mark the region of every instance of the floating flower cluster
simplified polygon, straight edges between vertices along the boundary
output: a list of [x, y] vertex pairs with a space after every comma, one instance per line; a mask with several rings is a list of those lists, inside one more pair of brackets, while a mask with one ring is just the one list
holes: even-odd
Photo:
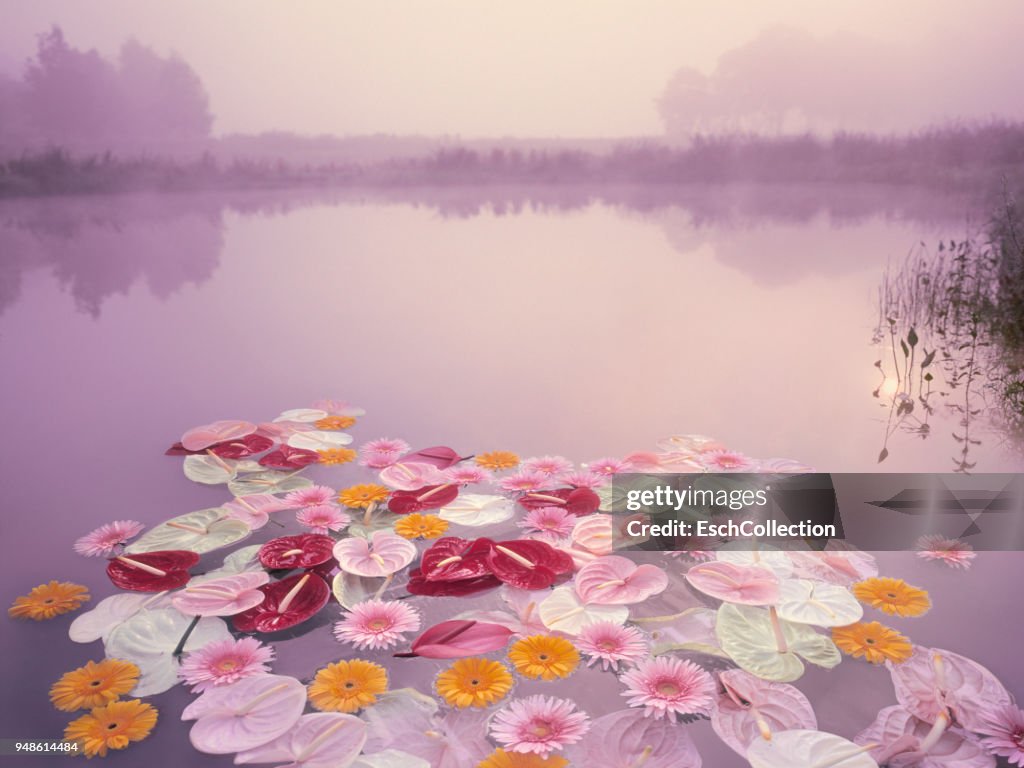
[[[506, 768], [590, 766], [696, 767], [702, 764], [688, 725], [705, 719], [726, 745], [757, 766], [995, 766], [997, 755], [1024, 766], [1024, 714], [990, 671], [953, 652], [915, 645], [907, 635], [864, 616], [866, 609], [906, 619], [921, 616], [932, 607], [927, 591], [879, 573], [873, 556], [832, 544], [823, 551], [718, 548], [715, 542], [695, 541], [676, 553], [615, 553], [612, 478], [626, 472], [809, 472], [791, 460], [755, 460], [700, 435], [668, 437], [656, 450], [576, 465], [559, 455], [525, 458], [503, 449], [469, 456], [443, 446], [416, 450], [402, 439], [379, 438], [350, 449], [352, 428], [364, 411], [330, 400], [284, 412], [271, 422], [219, 421], [188, 430], [167, 452], [182, 457], [186, 478], [230, 492], [219, 506], [183, 514], [148, 529], [132, 520], [113, 521], [76, 540], [74, 550], [83, 556], [105, 557], [107, 577], [119, 590], [70, 623], [73, 642], [102, 642], [105, 658], [65, 674], [51, 687], [51, 701], [61, 712], [89, 711], [68, 724], [65, 737], [89, 756], [101, 756], [145, 738], [157, 723], [157, 709], [143, 700], [185, 683], [197, 697], [182, 711], [195, 750], [234, 756], [237, 763], [368, 768]], [[898, 701], [852, 740], [819, 730], [813, 706], [795, 685], [808, 664], [827, 669], [840, 665], [844, 653], [861, 664], [887, 666]], [[90, 598], [84, 587], [52, 581], [15, 600], [10, 616], [43, 621], [77, 609]], [[301, 679], [272, 671], [281, 645], [308, 631], [332, 631], [339, 648], [333, 659], [312, 662]], [[928, 537], [920, 542], [920, 557], [966, 569], [975, 553], [957, 541]], [[577, 674], [613, 687], [619, 696], [579, 698], [567, 681]], [[682, 609], [661, 616], [653, 609], [663, 604]], [[209, 564], [209, 553], [230, 549], [226, 557]], [[427, 681], [398, 688], [396, 679]]]

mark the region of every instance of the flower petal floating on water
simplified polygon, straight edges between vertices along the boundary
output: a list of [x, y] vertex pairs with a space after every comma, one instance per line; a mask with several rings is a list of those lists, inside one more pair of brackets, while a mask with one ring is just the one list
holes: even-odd
[[187, 584], [191, 576], [187, 570], [199, 562], [199, 555], [193, 551], [179, 550], [170, 550], [118, 556], [108, 562], [107, 574], [113, 584], [122, 589], [145, 592], [158, 592], [177, 588]]
[[59, 615], [76, 610], [91, 598], [86, 587], [69, 582], [52, 581], [35, 587], [26, 595], [17, 597], [8, 609], [8, 615], [13, 618], [25, 618], [38, 621], [51, 619]]
[[283, 630], [301, 623], [316, 614], [327, 602], [330, 596], [330, 589], [324, 579], [312, 572], [296, 574], [259, 588], [266, 598], [259, 604], [233, 617], [234, 628], [241, 632], [273, 632]]
[[575, 584], [577, 593], [585, 603], [609, 605], [625, 605], [641, 602], [664, 591], [668, 585], [668, 578], [663, 569], [655, 565], [645, 564], [638, 565], [629, 558], [618, 556], [606, 556], [593, 561], [584, 566], [577, 574]]
[[218, 507], [191, 512], [168, 520], [152, 528], [138, 540], [125, 548], [125, 552], [130, 554], [172, 550], [188, 550], [202, 554], [233, 544], [248, 537], [252, 530], [242, 520], [230, 518], [223, 508]]
[[291, 768], [345, 768], [353, 763], [361, 751], [366, 740], [367, 723], [354, 716], [336, 713], [315, 713], [301, 716], [289, 731], [266, 744], [240, 752], [233, 762], [240, 764], [280, 762], [285, 763]]
[[195, 584], [190, 584], [172, 596], [171, 600], [174, 607], [182, 613], [189, 616], [231, 616], [242, 612], [262, 603], [266, 595], [257, 588], [269, 582], [269, 576], [264, 572], [250, 572], [208, 580]]
[[767, 738], [774, 732], [803, 729], [817, 730], [816, 716], [808, 699], [800, 690], [788, 684], [765, 681], [742, 670], [729, 670], [719, 674], [719, 680], [724, 692], [718, 694], [717, 702], [711, 713], [712, 726], [718, 736], [738, 754], [745, 755], [749, 746], [757, 739]]
[[877, 764], [870, 756], [865, 748], [834, 734], [813, 730], [791, 730], [773, 734], [771, 739], [756, 739], [745, 754], [752, 768], [830, 768], [834, 766], [845, 768], [878, 768]]
[[190, 740], [197, 750], [211, 754], [229, 754], [255, 748], [271, 742], [292, 729], [301, 717], [306, 701], [306, 688], [295, 678], [276, 675], [264, 675], [239, 681], [229, 686], [213, 687], [205, 691], [182, 712], [182, 720], [197, 720], [190, 732]]
[[371, 577], [388, 576], [400, 570], [410, 564], [417, 554], [416, 547], [406, 539], [385, 531], [375, 531], [369, 540], [356, 537], [343, 539], [334, 545], [333, 553], [343, 571], [361, 576]]
[[686, 574], [686, 578], [690, 585], [707, 595], [726, 602], [748, 605], [770, 605], [779, 601], [779, 580], [771, 570], [758, 566], [747, 566], [724, 562], [708, 562], [691, 567]]
[[592, 766], [599, 768], [700, 768], [701, 758], [689, 733], [684, 729], [666, 720], [647, 717], [639, 710], [628, 709], [610, 713], [594, 720], [588, 733], [580, 743], [567, 749], [567, 755], [575, 766]]
[[222, 420], [193, 428], [183, 434], [180, 442], [185, 449], [191, 451], [203, 450], [218, 443], [239, 439], [256, 432], [257, 426], [251, 422], [240, 420]]

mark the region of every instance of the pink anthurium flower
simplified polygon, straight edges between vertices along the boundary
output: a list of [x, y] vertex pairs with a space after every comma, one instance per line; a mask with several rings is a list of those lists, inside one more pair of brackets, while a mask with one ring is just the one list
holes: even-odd
[[228, 518], [240, 520], [248, 525], [250, 529], [255, 530], [260, 528], [267, 524], [270, 514], [276, 512], [293, 508], [292, 504], [278, 497], [268, 494], [251, 494], [237, 497], [231, 501], [222, 505]]
[[242, 438], [256, 431], [256, 425], [248, 421], [236, 420], [221, 420], [193, 428], [184, 433], [181, 439], [182, 447], [189, 451], [200, 451], [216, 444]]
[[266, 596], [262, 602], [234, 616], [233, 623], [236, 629], [241, 632], [272, 632], [282, 630], [296, 625], [315, 615], [327, 602], [330, 596], [330, 588], [325, 580], [313, 572], [297, 573], [277, 582], [264, 585], [258, 589]]
[[335, 541], [328, 536], [319, 534], [301, 534], [293, 536], [278, 537], [267, 542], [259, 549], [258, 558], [265, 567], [273, 569], [310, 568], [323, 564], [331, 559]]
[[219, 443], [209, 448], [211, 452], [223, 458], [234, 459], [242, 459], [270, 449], [274, 444], [272, 440], [259, 434], [253, 433], [243, 437]]
[[605, 556], [584, 565], [577, 574], [575, 584], [576, 591], [583, 602], [604, 605], [623, 605], [641, 602], [665, 590], [668, 585], [668, 578], [663, 569], [655, 565], [645, 564], [638, 565], [628, 558], [617, 556]]
[[292, 768], [339, 768], [352, 765], [362, 750], [367, 738], [367, 723], [356, 716], [341, 713], [329, 712], [305, 714], [287, 732], [265, 744], [242, 751], [234, 759], [235, 764], [273, 763]]
[[588, 515], [596, 511], [600, 505], [600, 497], [591, 489], [582, 487], [528, 492], [519, 497], [518, 501], [521, 506], [530, 510], [543, 507], [557, 506], [572, 514], [579, 516]]
[[723, 691], [719, 693], [716, 706], [712, 708], [711, 723], [717, 735], [738, 754], [744, 755], [749, 744], [757, 738], [770, 738], [772, 733], [796, 729], [816, 730], [817, 722], [813, 709], [808, 699], [799, 689], [787, 684], [767, 681], [740, 669], [733, 669], [720, 673], [719, 682]]
[[420, 656], [428, 658], [443, 659], [466, 657], [491, 652], [505, 647], [513, 633], [506, 627], [498, 624], [469, 620], [451, 620], [434, 625], [421, 634], [413, 643], [411, 653], [394, 654], [401, 657]]
[[422, 571], [418, 568], [411, 571], [407, 589], [410, 593], [415, 595], [439, 597], [448, 596], [462, 597], [502, 586], [502, 582], [492, 575], [486, 574], [482, 576], [458, 580], [429, 580], [425, 578]]
[[196, 553], [186, 550], [165, 550], [151, 552], [117, 556], [110, 560], [107, 567], [107, 573], [113, 585], [126, 590], [148, 592], [156, 592], [178, 588], [188, 583], [190, 576], [188, 569], [196, 564], [201, 557]]
[[441, 508], [455, 500], [459, 494], [459, 486], [455, 483], [447, 483], [438, 485], [429, 486], [409, 491], [397, 490], [391, 496], [388, 502], [388, 509], [392, 512], [398, 514], [406, 514], [424, 510]]
[[265, 455], [259, 460], [259, 464], [272, 469], [291, 470], [299, 469], [319, 461], [319, 455], [313, 451], [282, 445], [279, 448]]
[[402, 457], [402, 463], [413, 462], [430, 464], [442, 470], [452, 466], [462, 460], [458, 453], [446, 446], [434, 446], [413, 452]]
[[726, 562], [717, 561], [692, 566], [686, 574], [687, 581], [697, 590], [714, 598], [728, 602], [750, 605], [772, 605], [777, 603], [780, 597], [778, 577], [770, 569], [757, 566], [748, 566]]
[[262, 603], [266, 594], [258, 589], [269, 582], [269, 575], [263, 571], [242, 573], [189, 585], [172, 596], [172, 603], [181, 613], [191, 616], [231, 616], [245, 611]]
[[373, 533], [370, 540], [358, 537], [350, 537], [337, 542], [334, 546], [333, 553], [343, 571], [365, 577], [378, 577], [389, 576], [410, 564], [417, 554], [416, 547], [409, 541], [388, 531], [378, 530]]
[[424, 489], [428, 486], [444, 484], [444, 476], [439, 468], [433, 464], [425, 462], [407, 461], [403, 457], [402, 461], [392, 464], [381, 470], [379, 475], [381, 482], [397, 490], [412, 491]]

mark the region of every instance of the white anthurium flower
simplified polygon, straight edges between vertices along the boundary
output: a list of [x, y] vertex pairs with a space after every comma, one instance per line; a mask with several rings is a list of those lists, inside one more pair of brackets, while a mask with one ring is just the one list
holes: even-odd
[[439, 513], [440, 518], [454, 524], [473, 527], [497, 524], [509, 520], [515, 514], [515, 502], [503, 496], [482, 494], [463, 494], [441, 509]]
[[790, 730], [771, 734], [771, 739], [758, 738], [748, 747], [746, 758], [753, 768], [878, 768], [877, 762], [867, 753], [877, 745], [862, 746], [834, 734], [812, 730]]
[[718, 561], [731, 563], [744, 566], [758, 566], [769, 569], [780, 578], [785, 578], [791, 575], [794, 567], [792, 561], [785, 552], [773, 549], [750, 549], [750, 544], [741, 544], [741, 548], [731, 548], [727, 547], [717, 550], [715, 554]]
[[309, 479], [297, 473], [302, 471], [284, 472], [273, 470], [265, 470], [231, 480], [228, 484], [229, 491], [235, 496], [247, 496], [253, 494], [271, 494], [276, 495], [311, 487], [314, 483]]
[[[108, 658], [117, 658], [132, 662], [140, 669], [141, 675], [138, 683], [132, 692], [132, 696], [143, 697], [158, 694], [170, 689], [178, 682], [179, 660], [172, 655], [193, 620], [173, 608], [143, 609], [111, 631], [104, 641], [105, 653]], [[197, 650], [209, 643], [230, 638], [231, 634], [223, 620], [215, 617], [199, 618], [182, 647], [183, 654]]]
[[718, 609], [716, 632], [720, 646], [739, 667], [763, 679], [778, 682], [791, 682], [802, 676], [804, 668], [803, 660], [825, 668], [832, 668], [840, 663], [841, 655], [830, 638], [817, 632], [807, 624], [797, 624], [779, 619], [774, 609], [724, 603]]
[[608, 605], [586, 604], [581, 601], [572, 585], [568, 584], [556, 588], [538, 607], [540, 617], [546, 627], [550, 630], [563, 632], [575, 636], [586, 627], [599, 622], [611, 622], [622, 625], [629, 617], [629, 607], [624, 605]]
[[329, 415], [326, 410], [310, 408], [284, 410], [279, 416], [274, 419], [274, 422], [288, 422], [311, 423], [327, 417]]
[[296, 432], [287, 438], [287, 445], [293, 448], [316, 451], [332, 449], [350, 444], [354, 440], [350, 434], [340, 431], [311, 430], [311, 431]]
[[780, 598], [776, 608], [780, 619], [792, 622], [827, 627], [847, 626], [860, 620], [863, 615], [863, 608], [849, 590], [840, 586], [803, 579], [783, 579], [780, 583]]
[[69, 627], [69, 638], [76, 643], [88, 643], [101, 639], [105, 640], [113, 630], [139, 612], [148, 608], [170, 607], [170, 597], [167, 591], [156, 593], [128, 593], [116, 594], [100, 601], [93, 609], [79, 615]]
[[126, 548], [126, 553], [140, 553], [170, 550], [188, 550], [202, 554], [233, 544], [249, 536], [252, 530], [243, 521], [227, 517], [225, 509], [217, 507], [188, 513], [171, 519], [154, 527]]

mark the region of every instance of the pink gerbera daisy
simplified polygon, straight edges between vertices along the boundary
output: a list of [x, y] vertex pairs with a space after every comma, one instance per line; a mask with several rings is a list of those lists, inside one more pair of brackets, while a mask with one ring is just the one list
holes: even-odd
[[607, 485], [609, 481], [605, 475], [589, 470], [576, 470], [578, 471], [569, 472], [562, 474], [559, 478], [560, 482], [576, 488], [582, 488], [595, 489]]
[[688, 661], [666, 656], [661, 656], [640, 663], [636, 668], [622, 675], [621, 680], [628, 688], [621, 694], [628, 698], [629, 706], [645, 706], [645, 715], [657, 718], [670, 718], [674, 713], [683, 715], [703, 713], [710, 707], [716, 688], [711, 676], [699, 666]]
[[359, 448], [360, 463], [368, 467], [378, 469], [385, 468], [396, 462], [399, 458], [410, 450], [410, 445], [401, 439], [380, 438], [369, 442]]
[[336, 493], [331, 487], [320, 485], [313, 486], [294, 491], [285, 495], [284, 500], [291, 505], [292, 508], [299, 507], [309, 507], [326, 504], [332, 501]]
[[386, 601], [372, 599], [354, 605], [340, 622], [335, 623], [334, 633], [338, 641], [352, 643], [357, 649], [384, 649], [395, 645], [402, 637], [403, 633], [417, 631], [421, 625], [420, 614], [413, 608], [400, 601]]
[[145, 527], [142, 523], [130, 520], [119, 520], [101, 526], [76, 540], [73, 547], [76, 552], [85, 556], [107, 556], [113, 553], [116, 547], [137, 536]]
[[463, 485], [489, 482], [493, 477], [492, 473], [485, 468], [469, 464], [459, 464], [446, 469], [443, 474], [446, 482], [455, 483]]
[[589, 717], [584, 713], [578, 712], [574, 703], [570, 700], [537, 695], [515, 700], [496, 713], [491, 723], [490, 734], [507, 749], [515, 752], [528, 753], [532, 752], [543, 755], [579, 741], [589, 728]]
[[571, 471], [573, 467], [572, 462], [565, 458], [560, 456], [545, 456], [529, 458], [521, 462], [521, 469], [526, 472], [538, 472], [545, 475], [553, 476], [562, 474]]
[[550, 506], [532, 509], [517, 525], [522, 528], [534, 532], [550, 534], [556, 537], [566, 537], [571, 535], [576, 522], [579, 518], [560, 507]]
[[551, 478], [543, 473], [527, 471], [521, 471], [503, 478], [500, 482], [500, 486], [503, 490], [510, 491], [533, 491], [542, 489], [547, 485], [551, 484]]
[[1011, 765], [1024, 766], [1024, 711], [1010, 703], [986, 712], [982, 715], [986, 721], [984, 727], [978, 729], [978, 733], [983, 736], [982, 742], [990, 753], [1006, 758]]
[[351, 518], [348, 514], [332, 504], [318, 504], [313, 506], [305, 507], [296, 514], [296, 518], [299, 523], [310, 528], [312, 533], [326, 534], [330, 531], [338, 531], [343, 529], [351, 522]]
[[214, 686], [228, 685], [244, 678], [268, 674], [270, 670], [268, 664], [274, 657], [274, 649], [264, 645], [254, 638], [247, 637], [239, 639], [228, 639], [212, 642], [200, 649], [186, 655], [182, 661], [179, 671], [180, 676], [189, 684], [193, 686], [193, 692], [198, 693]]
[[362, 408], [351, 404], [343, 400], [327, 399], [316, 400], [312, 405], [312, 408], [322, 410], [333, 416], [359, 417], [365, 415], [366, 411]]
[[754, 460], [739, 452], [727, 450], [713, 450], [699, 454], [697, 458], [705, 469], [714, 472], [734, 472], [755, 471], [757, 466]]
[[940, 561], [953, 568], [967, 569], [971, 566], [971, 562], [976, 556], [972, 546], [968, 543], [955, 538], [950, 538], [933, 534], [920, 537], [916, 542], [917, 556], [926, 560]]
[[599, 622], [585, 627], [578, 636], [576, 642], [577, 648], [590, 658], [586, 665], [591, 666], [600, 660], [604, 670], [617, 668], [620, 662], [630, 666], [648, 657], [648, 645], [645, 635], [635, 628], [623, 626], [610, 622]]
[[607, 476], [629, 472], [633, 469], [629, 461], [606, 457], [590, 462], [588, 466], [590, 470], [601, 475]]

